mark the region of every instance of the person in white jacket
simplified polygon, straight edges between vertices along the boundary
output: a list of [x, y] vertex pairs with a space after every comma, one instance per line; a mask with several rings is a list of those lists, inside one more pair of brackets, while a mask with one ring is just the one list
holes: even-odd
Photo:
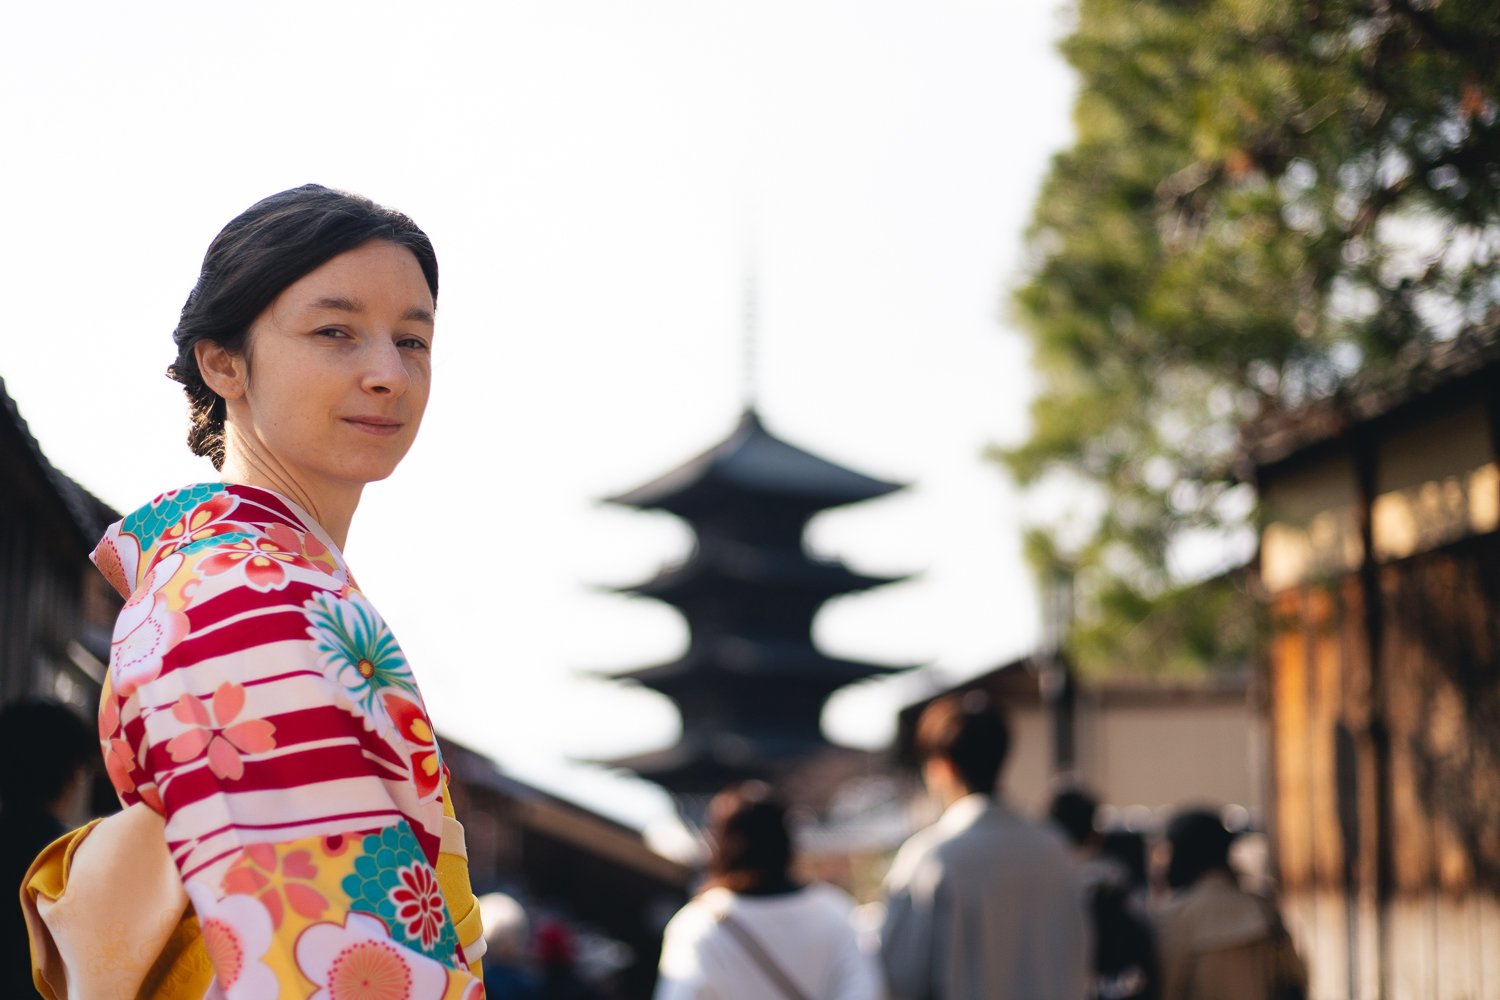
[[852, 921], [853, 901], [845, 892], [823, 883], [802, 884], [791, 876], [793, 853], [784, 806], [762, 782], [748, 782], [722, 791], [710, 803], [707, 820], [710, 845], [709, 879], [702, 891], [673, 917], [665, 931], [655, 1000], [881, 1000], [880, 978], [873, 957], [861, 952]]

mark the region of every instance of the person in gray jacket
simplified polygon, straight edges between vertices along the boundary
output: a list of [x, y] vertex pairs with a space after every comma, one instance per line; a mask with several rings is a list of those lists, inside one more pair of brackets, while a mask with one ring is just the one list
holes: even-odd
[[926, 788], [946, 808], [937, 823], [913, 836], [899, 851], [886, 880], [886, 914], [880, 936], [880, 958], [891, 1000], [1082, 1000], [1088, 993], [1089, 935], [1082, 871], [1059, 832], [1019, 815], [1001, 800], [996, 785], [1011, 742], [1005, 720], [981, 691], [937, 699], [920, 715], [915, 742]]

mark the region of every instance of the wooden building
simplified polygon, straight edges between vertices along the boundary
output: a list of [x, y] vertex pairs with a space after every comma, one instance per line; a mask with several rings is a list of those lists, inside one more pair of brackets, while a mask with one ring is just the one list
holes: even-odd
[[1337, 399], [1258, 423], [1247, 433], [1247, 453], [1265, 510], [1259, 571], [1272, 614], [1269, 672], [1273, 846], [1289, 921], [1312, 962], [1314, 998], [1500, 998], [1500, 531], [1500, 336], [1459, 338], [1420, 358], [1392, 385], [1366, 385]]
[[55, 697], [76, 707], [85, 718], [92, 719], [97, 709], [114, 620], [121, 604], [118, 596], [88, 560], [88, 554], [118, 514], [50, 464], [0, 379], [0, 703], [33, 694]]
[[915, 767], [914, 734], [917, 719], [930, 702], [946, 694], [980, 690], [1005, 709], [1012, 732], [1012, 750], [1001, 780], [1004, 793], [1017, 807], [1032, 815], [1042, 814], [1060, 780], [1077, 780], [1092, 790], [1106, 806], [1139, 814], [1190, 804], [1242, 807], [1253, 818], [1263, 807], [1262, 738], [1243, 675], [1180, 681], [1116, 678], [1077, 683], [1048, 656], [1013, 661], [902, 709], [898, 717], [896, 755], [907, 767]]

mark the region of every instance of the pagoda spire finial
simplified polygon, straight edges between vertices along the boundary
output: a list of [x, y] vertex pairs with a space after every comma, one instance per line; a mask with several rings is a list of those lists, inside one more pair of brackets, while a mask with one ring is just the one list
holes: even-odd
[[758, 405], [758, 387], [757, 370], [759, 338], [758, 240], [753, 209], [747, 224], [742, 247], [744, 278], [742, 312], [742, 402], [745, 413], [755, 413]]

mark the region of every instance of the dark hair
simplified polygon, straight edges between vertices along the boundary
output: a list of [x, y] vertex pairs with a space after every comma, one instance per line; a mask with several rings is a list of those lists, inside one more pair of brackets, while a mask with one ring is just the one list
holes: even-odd
[[376, 238], [410, 250], [421, 268], [435, 304], [438, 293], [438, 265], [429, 237], [407, 216], [362, 197], [311, 184], [273, 194], [251, 206], [225, 226], [208, 247], [197, 282], [186, 301], [174, 334], [178, 355], [166, 373], [184, 386], [192, 419], [187, 441], [194, 454], [210, 457], [216, 469], [223, 465], [225, 401], [206, 385], [198, 368], [195, 344], [206, 339], [235, 352], [243, 351], [250, 325], [284, 289], [330, 260]]
[[1129, 885], [1132, 889], [1146, 886], [1148, 880], [1147, 851], [1146, 839], [1141, 832], [1117, 829], [1104, 832], [1101, 837], [1098, 850], [1100, 857], [1116, 860], [1129, 874]]
[[1175, 889], [1190, 886], [1210, 871], [1231, 871], [1228, 858], [1235, 835], [1225, 827], [1219, 814], [1209, 809], [1196, 808], [1179, 811], [1169, 823], [1166, 830], [1166, 839], [1172, 848], [1166, 876], [1169, 886]]
[[0, 707], [0, 754], [17, 765], [0, 769], [0, 799], [7, 810], [43, 808], [53, 803], [64, 790], [77, 769], [95, 759], [99, 753], [99, 746], [92, 728], [76, 713], [60, 702], [42, 698], [24, 698]]
[[1085, 845], [1097, 836], [1095, 824], [1098, 802], [1091, 794], [1079, 787], [1068, 787], [1058, 791], [1052, 799], [1049, 808], [1049, 818], [1064, 831], [1072, 843], [1079, 846]]
[[917, 722], [915, 740], [918, 761], [924, 763], [936, 757], [950, 762], [968, 792], [993, 793], [1010, 747], [1009, 727], [998, 709], [983, 691], [974, 690], [940, 698], [931, 703], [922, 713]]
[[736, 892], [750, 892], [786, 881], [792, 860], [792, 849], [785, 806], [763, 782], [749, 781], [725, 789], [712, 798], [707, 811], [707, 825], [710, 844], [709, 885], [723, 887]]

